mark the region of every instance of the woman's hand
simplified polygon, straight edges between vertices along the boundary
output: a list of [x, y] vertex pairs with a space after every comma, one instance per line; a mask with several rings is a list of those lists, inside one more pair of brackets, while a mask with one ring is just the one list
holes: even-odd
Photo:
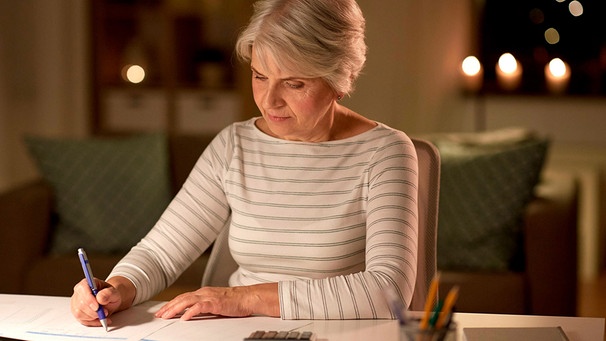
[[74, 291], [70, 301], [70, 309], [75, 318], [82, 324], [88, 326], [101, 326], [97, 312], [99, 305], [103, 305], [108, 325], [112, 325], [109, 316], [115, 312], [126, 309], [131, 306], [134, 297], [135, 289], [133, 284], [125, 278], [117, 277], [110, 279], [106, 282], [96, 278], [93, 278], [98, 289], [98, 294], [94, 296], [85, 278], [74, 286]]
[[278, 292], [278, 287], [277, 283], [269, 283], [250, 286], [230, 287], [204, 287], [192, 292], [185, 293], [176, 297], [159, 309], [154, 316], [165, 319], [170, 319], [183, 312], [181, 320], [188, 320], [199, 314], [208, 313], [218, 315], [236, 317], [250, 316], [256, 314], [279, 317], [280, 315]]

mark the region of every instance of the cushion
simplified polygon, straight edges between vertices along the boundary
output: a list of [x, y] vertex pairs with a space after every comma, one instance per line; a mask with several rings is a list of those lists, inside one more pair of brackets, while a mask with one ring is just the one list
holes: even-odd
[[522, 250], [521, 229], [524, 210], [532, 197], [534, 188], [538, 181], [548, 146], [548, 140], [530, 135], [518, 136], [512, 139], [504, 139], [501, 131], [493, 134], [499, 138], [493, 139], [483, 136], [479, 138], [432, 138], [440, 152], [441, 158], [441, 180], [438, 222], [438, 268], [442, 270], [465, 270], [498, 271], [515, 270]]
[[56, 253], [75, 253], [78, 247], [84, 247], [89, 252], [122, 253], [130, 249], [154, 224], [168, 204], [171, 198], [167, 145], [166, 138], [161, 134], [147, 134], [130, 137], [75, 139], [59, 139], [35, 137], [26, 137], [26, 143], [43, 177], [53, 187], [57, 225], [52, 237], [51, 252]]

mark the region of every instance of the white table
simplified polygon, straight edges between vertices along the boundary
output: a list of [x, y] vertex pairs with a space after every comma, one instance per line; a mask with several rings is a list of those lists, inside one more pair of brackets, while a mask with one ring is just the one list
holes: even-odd
[[[101, 328], [82, 327], [72, 316], [69, 311], [69, 297], [56, 297], [0, 294], [0, 337], [33, 340], [61, 340], [65, 339], [102, 340], [207, 340], [240, 341], [254, 330], [310, 330], [316, 333], [319, 341], [395, 341], [399, 339], [399, 324], [392, 320], [310, 320], [291, 321], [265, 317], [231, 318], [204, 317], [193, 321], [165, 320], [153, 318], [153, 313], [164, 303], [160, 302], [148, 302], [112, 316], [113, 324], [109, 332], [105, 333]], [[604, 341], [604, 318], [559, 317], [483, 314], [455, 313], [454, 318], [458, 328], [457, 339], [462, 340], [462, 329], [466, 327], [530, 327], [561, 326], [571, 341]]]

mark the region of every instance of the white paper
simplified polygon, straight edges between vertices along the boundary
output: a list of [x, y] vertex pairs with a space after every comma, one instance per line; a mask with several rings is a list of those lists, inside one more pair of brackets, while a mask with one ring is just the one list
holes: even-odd
[[232, 318], [213, 316], [204, 316], [188, 321], [182, 321], [176, 318], [168, 320], [155, 318], [154, 314], [165, 302], [147, 302], [111, 316], [112, 323], [107, 332], [101, 327], [87, 327], [80, 324], [70, 312], [68, 297], [57, 297], [14, 295], [0, 295], [0, 336], [36, 341], [81, 340], [135, 340], [151, 341], [174, 340], [241, 340], [256, 330], [292, 330], [303, 327], [311, 323], [310, 321], [285, 321], [278, 318], [262, 317]]

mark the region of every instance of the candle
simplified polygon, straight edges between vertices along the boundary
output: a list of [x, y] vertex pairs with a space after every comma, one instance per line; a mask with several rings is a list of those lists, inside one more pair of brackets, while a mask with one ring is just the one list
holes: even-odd
[[570, 78], [570, 69], [567, 64], [559, 58], [553, 58], [544, 68], [547, 89], [551, 92], [555, 94], [563, 93], [567, 89]]
[[509, 53], [504, 53], [499, 59], [496, 68], [497, 81], [502, 88], [509, 91], [515, 90], [520, 84], [522, 76], [522, 68], [513, 55]]
[[475, 92], [481, 89], [483, 81], [483, 69], [481, 64], [478, 59], [474, 56], [467, 56], [463, 61], [461, 65], [461, 70], [463, 77], [464, 86], [467, 91]]

